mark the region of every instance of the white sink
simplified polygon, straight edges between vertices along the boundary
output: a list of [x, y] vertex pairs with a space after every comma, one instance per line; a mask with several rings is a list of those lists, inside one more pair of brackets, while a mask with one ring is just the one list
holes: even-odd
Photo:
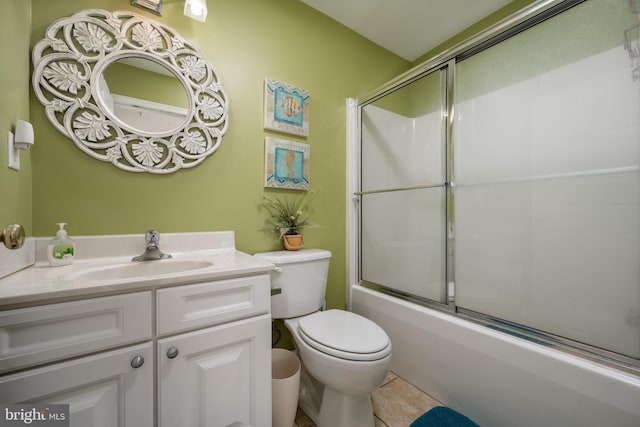
[[161, 260], [133, 262], [89, 271], [80, 274], [74, 277], [75, 280], [85, 280], [89, 281], [98, 280], [106, 280], [129, 279], [151, 276], [188, 272], [213, 266], [213, 262], [202, 260], [177, 260], [170, 259], [166, 260]]

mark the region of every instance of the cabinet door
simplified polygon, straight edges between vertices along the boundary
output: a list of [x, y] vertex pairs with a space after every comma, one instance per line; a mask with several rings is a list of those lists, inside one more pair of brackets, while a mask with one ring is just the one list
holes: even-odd
[[[70, 427], [120, 426], [139, 427], [153, 427], [153, 354], [151, 342], [139, 345], [38, 368], [0, 377], [0, 402], [7, 403], [70, 404]], [[137, 356], [144, 357], [144, 363], [137, 368], [132, 368], [132, 361]]]
[[235, 425], [250, 426], [271, 426], [271, 363], [270, 348], [271, 320], [269, 315], [263, 315], [172, 337], [158, 340], [158, 425], [169, 427], [211, 427]]

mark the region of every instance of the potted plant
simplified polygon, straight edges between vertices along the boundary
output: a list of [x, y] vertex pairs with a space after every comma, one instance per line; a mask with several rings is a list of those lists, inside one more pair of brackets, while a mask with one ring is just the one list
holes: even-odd
[[284, 241], [284, 245], [287, 250], [298, 250], [304, 246], [302, 231], [304, 227], [311, 227], [316, 225], [308, 221], [309, 211], [308, 207], [316, 195], [318, 190], [311, 190], [302, 196], [297, 195], [292, 197], [264, 196], [261, 206], [265, 208], [269, 212], [272, 223], [263, 229], [272, 232]]

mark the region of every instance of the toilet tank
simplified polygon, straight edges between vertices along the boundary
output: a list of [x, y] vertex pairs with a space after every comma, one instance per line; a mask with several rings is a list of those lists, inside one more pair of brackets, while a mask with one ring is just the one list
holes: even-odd
[[302, 316], [316, 311], [322, 307], [324, 303], [329, 264], [331, 254], [328, 250], [316, 249], [305, 249], [297, 251], [279, 251], [260, 253], [253, 255], [276, 265], [276, 269], [271, 272], [271, 287], [281, 289], [281, 293], [271, 296], [271, 313], [273, 319], [283, 319]]

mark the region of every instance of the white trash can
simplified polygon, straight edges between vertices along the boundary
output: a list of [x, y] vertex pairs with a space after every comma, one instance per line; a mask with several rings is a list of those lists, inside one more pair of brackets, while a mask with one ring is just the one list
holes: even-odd
[[294, 423], [298, 404], [300, 381], [301, 364], [299, 358], [291, 351], [285, 349], [275, 348], [272, 351], [272, 427], [292, 427]]

